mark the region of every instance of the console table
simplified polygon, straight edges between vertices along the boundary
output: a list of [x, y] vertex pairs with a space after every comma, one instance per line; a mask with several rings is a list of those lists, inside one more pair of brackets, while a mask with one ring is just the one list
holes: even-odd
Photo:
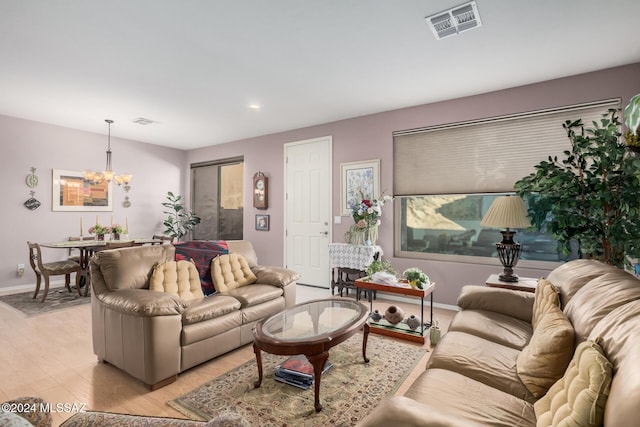
[[343, 289], [348, 295], [348, 290], [355, 288], [354, 281], [366, 275], [365, 270], [373, 261], [378, 259], [382, 254], [382, 247], [375, 245], [356, 245], [345, 243], [330, 243], [329, 250], [330, 265], [332, 270], [331, 275], [331, 292], [334, 296], [334, 290], [337, 286], [339, 294], [343, 297]]

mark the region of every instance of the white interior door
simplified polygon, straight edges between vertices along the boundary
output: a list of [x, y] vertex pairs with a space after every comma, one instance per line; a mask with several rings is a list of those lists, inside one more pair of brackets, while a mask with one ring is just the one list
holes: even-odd
[[331, 210], [331, 136], [285, 144], [286, 205], [285, 210], [286, 219], [285, 256], [287, 267], [301, 274], [299, 283], [327, 288], [330, 286], [330, 272], [328, 250], [328, 245], [331, 240], [331, 228], [330, 224]]

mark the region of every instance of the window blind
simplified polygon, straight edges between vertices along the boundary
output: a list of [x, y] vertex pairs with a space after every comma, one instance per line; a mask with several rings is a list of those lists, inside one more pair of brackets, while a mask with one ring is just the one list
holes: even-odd
[[495, 118], [398, 132], [394, 132], [394, 196], [512, 192], [516, 181], [534, 171], [534, 165], [551, 156], [561, 156], [565, 150], [570, 149], [570, 142], [562, 125], [565, 121], [581, 119], [583, 124], [590, 127], [593, 121], [599, 121], [609, 108], [621, 108], [621, 99], [616, 99], [549, 110], [539, 111]]

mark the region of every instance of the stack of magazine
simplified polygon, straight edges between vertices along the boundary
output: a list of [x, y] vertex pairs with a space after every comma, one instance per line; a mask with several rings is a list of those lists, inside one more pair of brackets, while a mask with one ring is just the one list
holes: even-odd
[[[304, 389], [310, 388], [314, 383], [314, 372], [313, 367], [306, 357], [303, 354], [290, 357], [280, 364], [275, 367], [275, 380]], [[333, 365], [328, 359], [325, 363], [322, 373], [326, 373]]]

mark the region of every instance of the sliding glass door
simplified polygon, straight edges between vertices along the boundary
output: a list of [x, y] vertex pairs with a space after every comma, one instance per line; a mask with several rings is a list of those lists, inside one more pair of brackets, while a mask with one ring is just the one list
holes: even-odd
[[244, 165], [242, 157], [192, 165], [191, 169], [193, 204], [193, 210], [203, 221], [194, 229], [193, 238], [199, 240], [234, 240], [243, 238], [243, 187]]

